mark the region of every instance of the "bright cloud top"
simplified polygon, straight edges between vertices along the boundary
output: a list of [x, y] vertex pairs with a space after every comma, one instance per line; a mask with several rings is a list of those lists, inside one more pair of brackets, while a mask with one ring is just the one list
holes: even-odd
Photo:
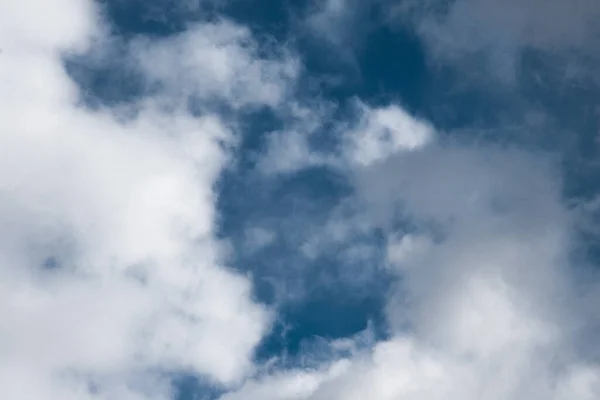
[[[226, 385], [240, 380], [253, 370], [252, 357], [254, 348], [269, 327], [270, 312], [252, 301], [250, 281], [222, 267], [224, 251], [215, 236], [215, 182], [228, 160], [227, 147], [233, 143], [233, 127], [216, 114], [191, 115], [181, 100], [200, 90], [192, 85], [208, 86], [200, 92], [233, 104], [276, 104], [287, 83], [281, 71], [293, 75], [293, 67], [256, 58], [251, 46], [252, 38], [246, 30], [224, 23], [200, 26], [170, 41], [135, 47], [132, 59], [140, 58], [146, 76], [166, 88], [147, 98], [123, 119], [123, 113], [106, 108], [92, 111], [79, 105], [79, 90], [66, 73], [61, 58], [64, 51], [81, 51], [103, 41], [98, 11], [90, 1], [62, 1], [53, 4], [5, 2], [0, 7], [0, 103], [2, 107], [0, 121], [0, 223], [3, 227], [0, 254], [2, 337], [0, 380], [4, 397], [24, 399], [155, 399], [172, 397], [166, 373], [180, 372], [203, 376], [213, 383]], [[178, 71], [172, 58], [187, 60]]]

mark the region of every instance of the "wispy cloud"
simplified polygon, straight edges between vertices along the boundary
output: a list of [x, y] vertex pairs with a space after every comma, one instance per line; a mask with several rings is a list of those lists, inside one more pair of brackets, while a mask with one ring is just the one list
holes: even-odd
[[484, 56], [488, 69], [498, 77], [509, 81], [515, 79], [523, 51], [540, 51], [569, 60], [573, 70], [581, 67], [581, 62], [595, 57], [597, 50], [597, 43], [595, 39], [598, 33], [595, 21], [600, 10], [596, 2], [587, 0], [568, 2], [558, 0], [544, 1], [535, 0], [498, 2], [485, 0], [461, 0], [449, 2], [434, 0], [427, 1], [387, 2], [391, 15], [397, 16], [396, 22], [403, 21], [415, 27], [416, 31], [423, 39], [434, 57], [446, 62], [463, 62], [477, 56]]

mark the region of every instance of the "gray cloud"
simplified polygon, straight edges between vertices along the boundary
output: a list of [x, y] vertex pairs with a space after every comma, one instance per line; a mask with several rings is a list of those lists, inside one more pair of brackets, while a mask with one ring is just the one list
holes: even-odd
[[537, 0], [518, 1], [468, 0], [445, 1], [428, 0], [422, 1], [392, 2], [388, 3], [393, 12], [392, 20], [401, 21], [414, 27], [416, 31], [423, 39], [434, 57], [445, 62], [460, 62], [473, 56], [482, 55], [487, 57], [487, 67], [499, 77], [510, 80], [514, 78], [515, 70], [518, 66], [522, 52], [528, 50], [540, 51], [566, 58], [569, 62], [571, 74], [577, 74], [577, 70], [588, 58], [596, 59], [598, 30], [596, 22], [600, 13], [600, 8], [597, 3], [591, 0], [578, 0], [569, 2], [558, 0], [543, 1]]
[[[595, 303], [595, 285], [584, 285], [577, 271], [584, 267], [572, 261], [571, 254], [577, 241], [577, 217], [563, 201], [561, 175], [555, 160], [546, 154], [493, 145], [448, 143], [431, 136], [429, 140], [407, 149], [374, 146], [383, 150], [368, 165], [358, 162], [347, 165], [359, 198], [365, 201], [373, 222], [389, 232], [389, 267], [399, 279], [394, 293], [387, 301], [387, 317], [391, 330], [389, 339], [312, 370], [289, 370], [250, 381], [236, 393], [226, 395], [222, 399], [343, 399], [369, 396], [378, 400], [443, 398], [516, 400], [533, 398], [564, 399], [596, 399], [600, 394], [600, 366], [588, 355], [595, 351], [597, 339], [589, 335], [599, 321], [590, 311]], [[351, 130], [358, 140], [386, 141], [371, 122]], [[421, 122], [395, 124], [397, 137], [412, 137], [420, 131]], [[397, 228], [390, 222], [399, 216], [410, 223], [411, 229]]]

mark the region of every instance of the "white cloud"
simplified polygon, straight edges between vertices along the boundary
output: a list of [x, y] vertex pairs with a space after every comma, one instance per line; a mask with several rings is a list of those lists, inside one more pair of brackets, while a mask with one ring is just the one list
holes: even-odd
[[[395, 104], [378, 107], [370, 106], [358, 100], [353, 103], [353, 111], [356, 115], [353, 122], [339, 121], [331, 126], [324, 127], [324, 122], [327, 118], [326, 112], [321, 109], [313, 110], [294, 106], [293, 115], [297, 120], [291, 128], [271, 133], [266, 150], [259, 160], [258, 167], [259, 171], [267, 175], [292, 173], [305, 168], [321, 166], [344, 170], [350, 165], [365, 166], [379, 162], [399, 152], [410, 151], [424, 146], [435, 139], [434, 129], [430, 124], [411, 115]], [[342, 138], [340, 151], [327, 152], [309, 144], [310, 136], [321, 129], [327, 129]]]
[[[367, 202], [373, 220], [388, 231], [392, 230], [394, 217], [400, 216], [418, 232], [395, 233], [403, 236], [399, 243], [390, 237], [390, 261], [399, 278], [396, 289], [389, 298], [386, 311], [391, 330], [389, 339], [375, 344], [371, 349], [355, 353], [345, 360], [344, 368], [326, 378], [327, 366], [310, 374], [319, 384], [307, 385], [309, 392], [292, 395], [280, 386], [281, 375], [247, 384], [233, 398], [258, 399], [260, 391], [270, 389], [276, 399], [331, 400], [368, 397], [379, 400], [436, 400], [445, 398], [511, 400], [538, 398], [561, 400], [571, 398], [591, 399], [600, 396], [600, 366], [587, 355], [596, 347], [597, 338], [582, 334], [598, 324], [589, 309], [595, 301], [583, 294], [571, 256], [575, 237], [573, 216], [563, 202], [561, 181], [552, 160], [543, 154], [492, 146], [431, 143], [425, 146], [381, 154], [379, 162], [352, 168], [358, 195]], [[305, 376], [306, 370], [289, 370], [283, 374], [289, 382]], [[363, 124], [359, 137], [370, 134], [369, 124]], [[422, 132], [418, 124], [405, 133]]]
[[227, 21], [194, 26], [181, 35], [159, 41], [147, 39], [138, 40], [133, 46], [138, 61], [150, 80], [165, 85], [165, 90], [175, 95], [196, 96], [204, 100], [225, 100], [228, 105], [236, 108], [251, 105], [260, 105], [277, 106], [285, 97], [298, 72], [298, 62], [289, 54], [282, 53], [279, 59], [260, 59], [259, 49], [248, 29]]
[[348, 136], [346, 151], [353, 162], [363, 165], [368, 165], [386, 158], [397, 152], [414, 150], [423, 146], [434, 139], [433, 129], [429, 124], [410, 115], [402, 108], [392, 104], [388, 106], [375, 108], [362, 103], [358, 101], [357, 108], [359, 116], [359, 122], [345, 134]]
[[[32, 51], [47, 52], [52, 52], [77, 49], [87, 46], [89, 39], [98, 33], [100, 26], [96, 24], [97, 16], [96, 8], [93, 2], [82, 0], [55, 0], [51, 6], [37, 0], [26, 0], [21, 2], [8, 1], [0, 5], [0, 13], [3, 23], [0, 29], [1, 41], [1, 48], [6, 51], [15, 52], [28, 52]], [[70, 13], [64, 13], [66, 9]], [[40, 12], [31, 12], [35, 10]]]
[[[191, 115], [183, 105], [190, 96], [205, 102], [216, 100], [232, 107], [281, 105], [297, 72], [295, 61], [260, 59], [249, 31], [226, 22], [195, 26], [182, 35], [155, 43], [139, 41], [131, 48], [145, 75], [161, 88], [153, 97], [139, 102], [136, 113], [123, 121], [110, 107], [93, 111], [78, 106], [80, 91], [65, 72], [60, 55], [65, 51], [85, 51], [104, 32], [91, 1], [64, 0], [51, 5], [41, 2], [10, 2], [0, 6], [0, 222], [0, 383], [5, 397], [25, 400], [64, 399], [172, 399], [169, 379], [162, 372], [188, 372], [233, 389], [223, 400], [254, 399], [337, 400], [368, 397], [378, 400], [437, 400], [451, 398], [468, 400], [591, 399], [600, 398], [600, 368], [593, 358], [596, 337], [588, 332], [599, 322], [594, 313], [595, 295], [580, 292], [571, 256], [576, 221], [562, 202], [562, 186], [551, 161], [542, 155], [512, 149], [435, 143], [433, 128], [396, 106], [360, 107], [358, 123], [346, 129], [344, 153], [330, 159], [312, 154], [304, 136], [287, 136], [274, 150], [291, 151], [292, 161], [274, 169], [288, 172], [319, 163], [345, 169], [373, 220], [363, 226], [379, 226], [389, 233], [398, 214], [420, 228], [417, 236], [404, 236], [397, 248], [392, 237], [389, 258], [400, 282], [387, 301], [390, 338], [317, 369], [294, 369], [255, 374], [252, 352], [269, 327], [271, 312], [253, 301], [249, 281], [222, 266], [224, 248], [214, 236], [215, 212], [214, 183], [229, 160], [223, 142], [233, 143], [234, 127], [217, 114]], [[334, 223], [327, 227], [335, 243], [353, 235], [348, 227]], [[316, 130], [311, 115], [297, 132]]]
[[269, 400], [300, 400], [309, 398], [319, 387], [330, 379], [337, 377], [345, 371], [350, 364], [345, 361], [341, 361], [328, 368], [321, 370], [308, 369], [303, 371], [285, 372], [275, 373], [275, 374], [256, 381], [249, 381], [237, 392], [229, 393], [221, 397], [221, 400], [240, 400], [245, 399], [252, 400], [256, 399]]
[[160, 84], [163, 90], [136, 104], [136, 113], [123, 120], [109, 107], [93, 111], [79, 106], [79, 88], [67, 75], [61, 58], [65, 51], [83, 51], [97, 43], [106, 43], [98, 13], [91, 1], [67, 0], [49, 3], [36, 1], [10, 1], [0, 4], [0, 224], [0, 338], [0, 383], [4, 397], [14, 399], [170, 399], [169, 380], [159, 372], [187, 372], [205, 377], [210, 382], [229, 386], [253, 372], [252, 352], [270, 325], [270, 312], [252, 300], [250, 282], [223, 267], [223, 248], [214, 235], [215, 212], [214, 184], [229, 157], [222, 143], [234, 141], [233, 128], [216, 114], [191, 115], [182, 104], [187, 95], [223, 101], [234, 107], [247, 104], [276, 105], [294, 79], [294, 61], [258, 59], [250, 33], [229, 23], [201, 24], [174, 38], [133, 47], [146, 75]]
[[[542, 361], [535, 358], [521, 359], [508, 355], [502, 358], [500, 363], [474, 361], [463, 357], [453, 357], [411, 340], [398, 338], [378, 344], [374, 350], [356, 357], [351, 361], [335, 362], [329, 370], [311, 372], [309, 380], [306, 371], [292, 372], [256, 383], [247, 384], [237, 395], [224, 395], [223, 400], [269, 398], [281, 400], [309, 399], [314, 400], [363, 398], [368, 397], [379, 400], [439, 400], [450, 397], [468, 400], [474, 400], [482, 398], [504, 400], [538, 398], [561, 400], [571, 398], [592, 399], [598, 396], [597, 380], [598, 370], [585, 366], [570, 368], [558, 373], [552, 373], [545, 369], [538, 369], [547, 361], [544, 354], [536, 354]], [[292, 390], [295, 382], [304, 382], [302, 392]], [[267, 393], [267, 397], [260, 397]]]

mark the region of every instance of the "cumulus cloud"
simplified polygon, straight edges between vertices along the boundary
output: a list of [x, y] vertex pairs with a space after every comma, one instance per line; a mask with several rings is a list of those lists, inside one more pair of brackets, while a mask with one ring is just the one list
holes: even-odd
[[346, 150], [352, 162], [362, 165], [368, 165], [388, 157], [393, 154], [404, 150], [409, 151], [423, 146], [433, 138], [433, 128], [427, 123], [412, 116], [399, 106], [393, 104], [383, 107], [371, 107], [358, 101], [357, 106], [359, 116], [357, 125], [345, 133], [347, 137]]
[[[393, 104], [378, 107], [369, 105], [357, 99], [352, 103], [351, 110], [352, 117], [350, 121], [340, 120], [325, 126], [330, 117], [319, 110], [302, 109], [296, 112], [296, 122], [292, 125], [288, 125], [288, 129], [274, 132], [269, 136], [264, 153], [259, 160], [257, 169], [264, 174], [271, 175], [283, 173], [292, 173], [307, 167], [324, 166], [344, 171], [349, 165], [370, 165], [399, 152], [412, 150], [425, 145], [434, 138], [434, 129], [431, 124], [411, 115], [400, 106]], [[339, 138], [339, 144], [334, 151], [325, 151], [316, 144], [311, 143], [311, 138], [324, 128]]]
[[[290, 370], [249, 383], [229, 398], [259, 399], [261, 391], [270, 387], [272, 399], [340, 399], [371, 397], [378, 400], [455, 398], [460, 399], [594, 399], [600, 395], [600, 368], [593, 357], [588, 357], [594, 350], [596, 341], [588, 333], [599, 323], [589, 310], [593, 301], [578, 278], [579, 265], [573, 263], [571, 256], [576, 236], [574, 216], [563, 200], [561, 178], [554, 160], [546, 154], [492, 145], [472, 145], [436, 140], [431, 129], [400, 112], [403, 123], [389, 123], [412, 139], [428, 131], [428, 139], [407, 148], [395, 147], [367, 122], [350, 131], [357, 141], [367, 138], [377, 144], [376, 162], [349, 164], [357, 196], [364, 201], [373, 221], [389, 233], [388, 261], [398, 280], [387, 302], [386, 313], [390, 331], [389, 338], [315, 370]], [[305, 379], [308, 373], [312, 380], [301, 393], [280, 384]]]
[[[354, 199], [370, 220], [367, 226], [378, 226], [387, 240], [387, 264], [396, 278], [386, 304], [387, 338], [341, 359], [337, 358], [315, 369], [294, 368], [250, 380], [229, 398], [257, 399], [267, 395], [275, 399], [330, 400], [371, 397], [380, 400], [414, 399], [429, 400], [445, 398], [515, 400], [535, 398], [559, 399], [594, 399], [600, 397], [600, 366], [598, 362], [598, 319], [591, 310], [596, 305], [598, 274], [573, 254], [583, 245], [579, 242], [580, 216], [568, 205], [560, 163], [554, 155], [533, 150], [438, 135], [432, 125], [413, 116], [397, 105], [374, 107], [359, 103], [354, 122], [343, 121], [335, 127], [344, 140], [333, 167], [344, 172], [356, 190]], [[593, 2], [497, 2], [460, 0], [452, 2], [406, 2], [396, 10], [411, 21], [434, 55], [443, 61], [462, 62], [483, 54], [497, 72], [510, 78], [523, 51], [532, 50], [560, 56], [591, 54], [595, 28], [588, 17], [597, 13]], [[322, 238], [314, 234], [315, 242], [325, 247], [336, 240], [336, 232], [350, 232], [352, 221], [340, 221], [335, 230], [325, 225]], [[310, 165], [315, 153], [305, 148], [302, 166]], [[298, 381], [307, 382], [301, 391], [291, 389]]]
[[[441, 138], [432, 126], [393, 104], [377, 107], [358, 102], [352, 119], [332, 124], [319, 110], [290, 98], [299, 73], [298, 61], [283, 53], [266, 57], [247, 29], [223, 20], [196, 24], [177, 36], [155, 40], [138, 38], [127, 44], [127, 57], [149, 87], [126, 113], [108, 106], [90, 109], [81, 104], [81, 90], [65, 71], [62, 57], [69, 53], [94, 53], [94, 45], [110, 43], [94, 2], [83, 0], [60, 0], [51, 5], [31, 0], [0, 4], [0, 237], [0, 383], [7, 399], [173, 399], [171, 376], [180, 372], [199, 376], [224, 390], [223, 400], [336, 400], [370, 397], [377, 400], [508, 399], [590, 400], [600, 398], [600, 368], [597, 357], [597, 274], [571, 256], [578, 243], [579, 215], [566, 205], [558, 162], [546, 154], [487, 144], [467, 144]], [[230, 161], [229, 148], [237, 144], [236, 111], [273, 106], [294, 117], [270, 137], [265, 158], [258, 162], [260, 172], [288, 174], [314, 165], [332, 168], [347, 178], [354, 192], [341, 207], [303, 249], [309, 258], [329, 247], [343, 250], [348, 265], [362, 253], [347, 251], [357, 237], [378, 233], [385, 236], [387, 271], [395, 277], [384, 308], [388, 327], [385, 338], [327, 343], [337, 351], [304, 367], [257, 366], [252, 354], [268, 330], [274, 313], [254, 300], [250, 281], [226, 268], [226, 246], [216, 237], [216, 181]], [[456, 18], [457, 36], [477, 36], [484, 23], [460, 15], [478, 10], [496, 23], [485, 24], [492, 36], [478, 35], [482, 49], [498, 39], [509, 22], [518, 27], [503, 43], [566, 49], [579, 45], [588, 33], [564, 32], [564, 28], [522, 22], [538, 15], [527, 7], [520, 14], [514, 1], [495, 13], [492, 3], [458, 0], [435, 21], [434, 34], [445, 18]], [[272, 245], [277, 238], [259, 224], [246, 232], [248, 253]], [[334, 152], [315, 151], [310, 136], [326, 127], [342, 137]], [[328, 2], [323, 12], [336, 16], [345, 2]], [[562, 15], [563, 8], [552, 1], [546, 11]], [[586, 1], [577, 12], [593, 15]], [[374, 257], [365, 257], [364, 268]]]
[[81, 91], [65, 71], [63, 55], [96, 51], [94, 45], [109, 43], [95, 2], [83, 0], [61, 0], [53, 3], [4, 1], [0, 7], [0, 199], [0, 294], [1, 338], [0, 382], [6, 398], [33, 399], [171, 399], [170, 373], [198, 374], [214, 384], [228, 386], [253, 372], [253, 350], [268, 329], [272, 313], [252, 300], [251, 282], [223, 266], [224, 249], [215, 236], [215, 182], [229, 159], [227, 148], [235, 143], [235, 123], [213, 112], [191, 113], [185, 100], [194, 97], [223, 102], [233, 108], [248, 105], [268, 106], [277, 104], [294, 76], [294, 61], [259, 58], [250, 32], [226, 22], [200, 24], [180, 35], [154, 44], [141, 39], [132, 45], [127, 56], [139, 61], [140, 73], [159, 88], [148, 98], [141, 99], [126, 116], [109, 106], [91, 110], [81, 105]]
[[201, 24], [190, 28], [182, 34], [158, 41], [154, 39], [140, 39], [132, 45], [136, 59], [151, 84], [157, 84], [172, 95], [198, 98], [205, 101], [209, 100], [223, 102], [229, 107], [239, 108], [245, 106], [259, 105], [276, 106], [285, 99], [286, 92], [292, 88], [290, 84], [298, 74], [298, 61], [283, 49], [278, 59], [260, 58], [260, 49], [247, 28], [225, 21], [220, 21], [212, 24]]

